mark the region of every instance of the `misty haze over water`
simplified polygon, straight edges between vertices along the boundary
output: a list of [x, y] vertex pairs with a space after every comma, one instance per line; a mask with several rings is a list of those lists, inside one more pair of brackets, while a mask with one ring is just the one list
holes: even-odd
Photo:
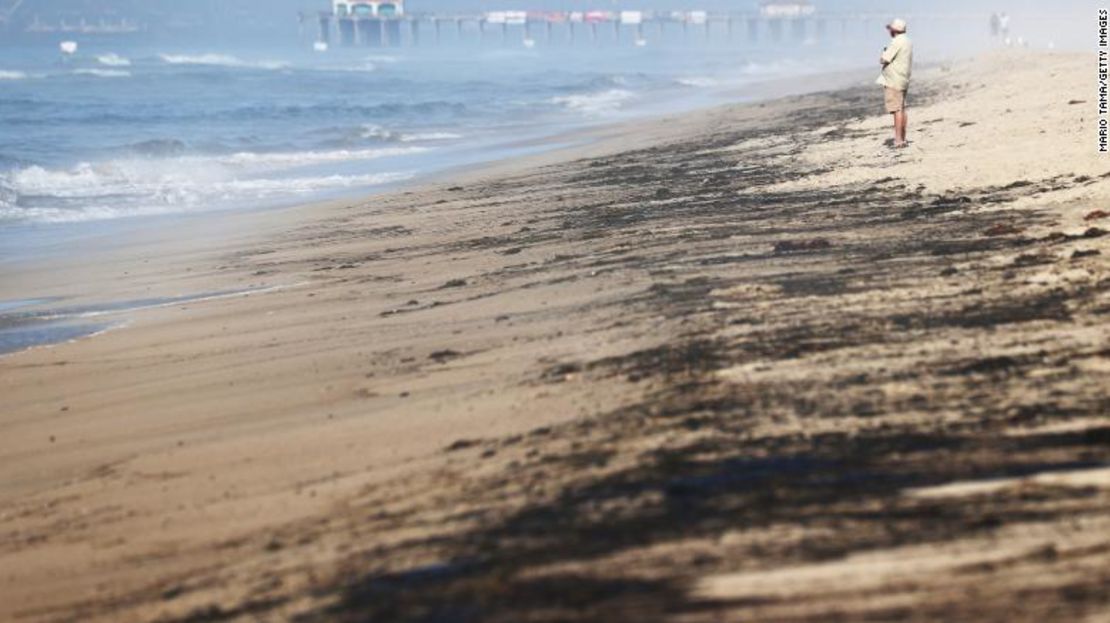
[[[600, 42], [567, 44], [563, 32], [550, 47], [542, 37], [529, 49], [516, 30], [503, 42], [495, 32], [479, 43], [473, 31], [463, 40], [394, 48], [333, 47], [323, 54], [312, 51], [315, 23], [299, 24], [298, 12], [327, 8], [323, 0], [205, 0], [185, 3], [160, 0], [35, 0], [21, 3], [4, 30], [0, 53], [0, 115], [7, 130], [0, 138], [0, 232], [2, 253], [11, 254], [17, 240], [42, 240], [25, 233], [89, 222], [110, 222], [125, 217], [183, 214], [274, 206], [360, 193], [451, 166], [498, 158], [539, 147], [532, 141], [584, 126], [750, 98], [754, 83], [779, 79], [804, 84], [803, 76], [872, 68], [886, 37], [878, 17], [850, 23], [852, 30], [822, 40], [726, 41], [719, 30], [707, 42], [697, 31], [688, 39], [673, 28], [660, 36], [652, 31], [644, 48], [606, 33]], [[908, 15], [923, 63], [1000, 45], [989, 38], [987, 21], [994, 7], [1012, 13], [1012, 33], [1036, 47], [1081, 45], [1080, 39], [1061, 35], [1081, 28], [1088, 3], [969, 2], [924, 2], [817, 2], [819, 10]], [[712, 1], [481, 2], [409, 1], [408, 11], [475, 11], [503, 8], [546, 9], [751, 10], [756, 3]], [[25, 32], [29, 23], [54, 24], [64, 19], [142, 24], [140, 32], [121, 34]], [[79, 51], [64, 58], [57, 44], [73, 38]], [[949, 19], [913, 22], [914, 14], [950, 14]]]

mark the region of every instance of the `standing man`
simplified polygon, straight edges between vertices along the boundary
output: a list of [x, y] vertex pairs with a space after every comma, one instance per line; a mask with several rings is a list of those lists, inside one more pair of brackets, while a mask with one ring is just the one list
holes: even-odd
[[894, 19], [886, 27], [893, 40], [883, 52], [880, 59], [882, 72], [876, 83], [883, 85], [885, 92], [885, 105], [887, 112], [893, 115], [895, 137], [894, 148], [903, 148], [907, 146], [906, 135], [907, 128], [906, 97], [910, 81], [912, 66], [912, 42], [906, 34], [907, 24], [903, 19]]

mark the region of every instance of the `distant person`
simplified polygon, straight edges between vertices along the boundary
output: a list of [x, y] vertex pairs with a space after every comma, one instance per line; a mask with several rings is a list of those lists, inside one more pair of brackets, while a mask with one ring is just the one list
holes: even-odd
[[990, 29], [992, 38], [996, 39], [999, 37], [1001, 29], [1001, 21], [998, 13], [992, 13], [990, 19]]
[[884, 49], [880, 59], [882, 72], [876, 83], [883, 85], [886, 111], [893, 115], [895, 137], [893, 145], [896, 149], [907, 147], [906, 133], [907, 127], [906, 99], [911, 77], [913, 52], [912, 43], [907, 34], [907, 23], [901, 19], [894, 19], [886, 27], [893, 41]]
[[1010, 21], [1010, 17], [1005, 11], [999, 15], [1001, 35], [1009, 46]]

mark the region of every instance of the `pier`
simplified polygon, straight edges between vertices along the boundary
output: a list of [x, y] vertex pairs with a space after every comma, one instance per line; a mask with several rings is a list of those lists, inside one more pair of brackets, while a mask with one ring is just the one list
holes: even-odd
[[[872, 36], [891, 16], [886, 14], [832, 12], [820, 11], [808, 2], [788, 3], [768, 2], [754, 10], [743, 12], [712, 12], [700, 10], [647, 11], [631, 10], [559, 11], [490, 11], [479, 13], [440, 14], [406, 12], [403, 0], [334, 0], [333, 10], [301, 14], [302, 32], [314, 34], [317, 49], [339, 46], [393, 47], [466, 42], [489, 42], [530, 47], [538, 45], [614, 44], [644, 46], [665, 41], [692, 44], [703, 42], [786, 44], [804, 42], [851, 41], [859, 37]], [[937, 25], [946, 20], [967, 19], [972, 16], [944, 15], [910, 15], [918, 31], [924, 22]]]

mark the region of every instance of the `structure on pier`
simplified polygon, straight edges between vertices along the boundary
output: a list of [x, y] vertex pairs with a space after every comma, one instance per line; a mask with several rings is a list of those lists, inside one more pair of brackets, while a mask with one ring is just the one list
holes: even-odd
[[319, 27], [318, 50], [321, 43], [324, 49], [330, 44], [333, 29], [337, 31], [340, 42], [344, 45], [363, 45], [373, 47], [385, 45], [402, 45], [401, 24], [406, 18], [404, 7], [404, 0], [333, 0], [333, 8], [331, 13], [320, 13], [319, 18]]
[[338, 17], [396, 18], [404, 16], [404, 0], [333, 0], [333, 14]]
[[762, 16], [769, 18], [798, 18], [811, 16], [816, 13], [816, 8], [811, 2], [795, 2], [765, 1], [760, 4], [760, 12]]

